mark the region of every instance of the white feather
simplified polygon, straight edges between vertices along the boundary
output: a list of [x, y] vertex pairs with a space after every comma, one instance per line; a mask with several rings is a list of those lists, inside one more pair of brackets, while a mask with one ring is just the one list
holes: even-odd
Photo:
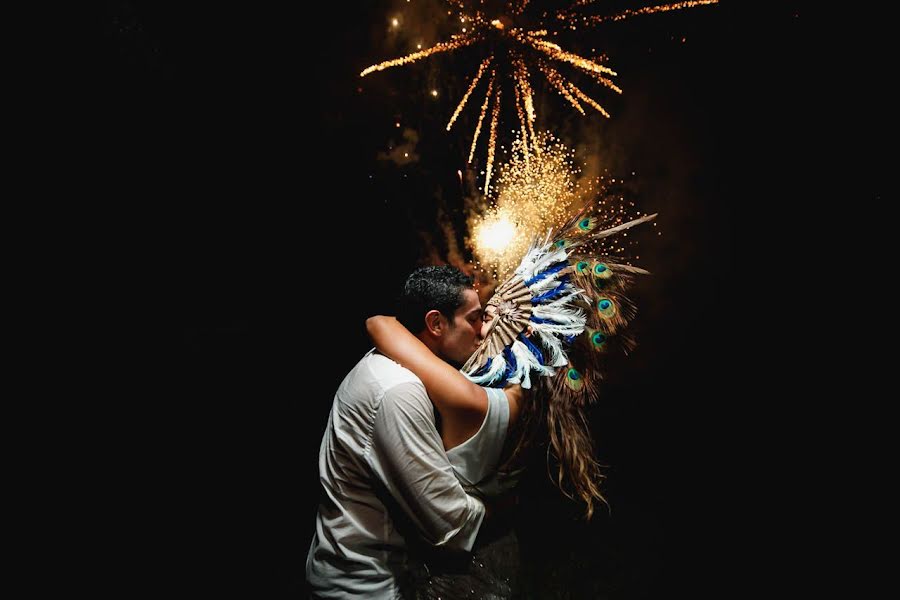
[[561, 336], [576, 336], [581, 334], [584, 330], [584, 325], [569, 325], [544, 324], [539, 328], [535, 327], [534, 329], [548, 335]]
[[[533, 316], [543, 319], [548, 319], [554, 321], [551, 325], [572, 326], [583, 326], [587, 318], [585, 311], [577, 307], [572, 308], [566, 307], [561, 307], [547, 308], [540, 306], [534, 307]], [[543, 323], [533, 323], [533, 327], [540, 327], [544, 325], [550, 325]]]
[[530, 388], [530, 374], [532, 370], [540, 376], [547, 376], [555, 374], [555, 369], [544, 365], [539, 362], [537, 358], [525, 344], [518, 340], [515, 340], [511, 348], [518, 365], [523, 365], [526, 367], [523, 380], [522, 387], [527, 389]]
[[526, 253], [519, 265], [515, 270], [515, 274], [520, 276], [524, 281], [530, 279], [534, 274], [534, 265], [540, 260], [544, 253], [544, 248], [537, 248]]
[[463, 373], [468, 379], [474, 383], [481, 385], [488, 385], [496, 381], [506, 369], [506, 360], [501, 354], [492, 358], [489, 369], [482, 376], [474, 377], [466, 373]]
[[528, 287], [534, 297], [558, 285], [556, 274], [553, 274], [537, 282], [531, 286]]
[[557, 286], [559, 282], [560, 274], [556, 272], [537, 282], [529, 288], [533, 296], [536, 296], [549, 290]]
[[546, 311], [571, 309], [570, 300], [584, 293], [582, 289], [571, 287], [565, 290], [565, 295], [549, 303], [535, 305], [535, 309], [539, 308]]
[[542, 246], [529, 250], [525, 255], [514, 272], [523, 279], [527, 281], [553, 264], [568, 260], [568, 251], [564, 248], [558, 248], [545, 242]]
[[[553, 325], [572, 326], [578, 326], [586, 321], [586, 314], [581, 309], [565, 310], [560, 309], [552, 310], [539, 310], [535, 309], [534, 316], [541, 319], [549, 319]], [[543, 325], [546, 323], [540, 323], [537, 325]]]
[[553, 264], [560, 262], [567, 261], [568, 257], [568, 252], [565, 248], [560, 248], [555, 251], [548, 252], [545, 256], [541, 257], [535, 264], [533, 269], [535, 274], [544, 270]]
[[550, 364], [554, 367], [566, 366], [569, 362], [563, 349], [561, 341], [551, 333], [542, 331], [536, 328], [534, 329], [543, 343], [543, 347], [550, 352]]

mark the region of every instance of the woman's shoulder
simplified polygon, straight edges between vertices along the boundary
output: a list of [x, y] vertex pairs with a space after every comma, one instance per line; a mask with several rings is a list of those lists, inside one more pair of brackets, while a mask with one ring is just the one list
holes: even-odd
[[487, 479], [496, 471], [505, 442], [509, 424], [509, 408], [507, 398], [501, 389], [485, 388], [488, 400], [487, 410], [478, 430], [470, 437], [460, 444], [448, 450], [447, 454], [454, 469], [468, 484], [475, 485]]

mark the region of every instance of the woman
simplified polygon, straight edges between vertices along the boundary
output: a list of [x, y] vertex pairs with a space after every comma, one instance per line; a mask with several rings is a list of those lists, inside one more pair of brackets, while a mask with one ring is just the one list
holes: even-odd
[[[522, 463], [523, 452], [534, 445], [539, 435], [548, 439], [550, 452], [556, 460], [556, 483], [563, 493], [582, 502], [588, 520], [597, 501], [604, 501], [599, 486], [602, 479], [583, 408], [596, 397], [602, 358], [616, 341], [630, 345], [622, 331], [635, 310], [624, 294], [634, 275], [647, 272], [597, 250], [598, 241], [652, 219], [652, 215], [597, 231], [598, 219], [583, 211], [555, 236], [530, 249], [513, 275], [500, 285], [483, 313], [482, 344], [460, 372], [439, 358], [392, 317], [369, 318], [367, 328], [376, 348], [416, 374], [422, 381], [441, 418], [442, 439], [457, 476], [470, 491], [486, 496], [498, 496], [512, 487]], [[509, 530], [499, 537], [487, 536], [487, 545], [476, 549], [473, 564], [483, 567], [430, 577], [427, 585], [418, 585], [417, 598], [487, 595], [508, 599], [516, 594], [517, 561], [501, 557], [516, 555], [515, 535]], [[522, 395], [516, 384], [533, 392]]]

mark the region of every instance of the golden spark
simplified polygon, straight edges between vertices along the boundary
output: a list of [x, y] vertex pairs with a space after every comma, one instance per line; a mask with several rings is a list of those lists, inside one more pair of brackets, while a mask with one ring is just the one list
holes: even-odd
[[[611, 227], [634, 219], [634, 204], [621, 195], [622, 182], [604, 177], [582, 178], [580, 169], [575, 165], [574, 152], [549, 133], [539, 131], [536, 136], [529, 133], [528, 151], [521, 135], [514, 140], [507, 159], [498, 169], [496, 199], [485, 208], [473, 207], [468, 214], [467, 225], [470, 234], [468, 242], [481, 269], [501, 281], [512, 272], [534, 239], [545, 234], [549, 228], [558, 229], [588, 203], [595, 207], [594, 213], [605, 227]], [[625, 248], [611, 245], [624, 243], [620, 238], [612, 242], [603, 239], [592, 244], [608, 253], [619, 253]]]
[[[609, 15], [576, 15], [571, 9], [558, 12], [556, 18], [571, 25], [580, 24], [587, 26], [608, 22], [620, 21], [635, 16], [679, 10], [705, 5], [717, 4], [719, 0], [692, 0], [688, 1], [647, 7], [636, 9], [629, 9]], [[574, 8], [592, 4], [595, 0], [581, 0], [575, 3]]]
[[[474, 253], [481, 263], [502, 276], [511, 272], [535, 236], [543, 233], [547, 227], [560, 225], [567, 219], [578, 196], [576, 181], [579, 171], [574, 165], [573, 152], [548, 133], [540, 131], [537, 135], [525, 137], [520, 134], [513, 142], [509, 159], [499, 167], [496, 199], [484, 211], [472, 211], [467, 222]], [[516, 235], [500, 235], [508, 231]], [[539, 152], [532, 152], [536, 146]]]
[[[530, 0], [500, 0], [486, 4], [481, 0], [447, 0], [459, 13], [459, 22], [466, 24], [463, 33], [452, 35], [449, 41], [440, 42], [429, 48], [370, 66], [361, 72], [361, 76], [418, 61], [435, 54], [454, 51], [469, 46], [476, 46], [483, 51], [478, 68], [468, 88], [449, 121], [447, 129], [451, 128], [482, 80], [488, 81], [481, 112], [476, 125], [469, 158], [472, 162], [488, 105], [493, 94], [494, 105], [487, 151], [484, 192], [489, 192], [497, 139], [496, 133], [502, 89], [513, 85], [513, 93], [504, 95], [515, 103], [522, 145], [527, 154], [538, 153], [534, 132], [535, 113], [531, 77], [532, 71], [540, 72], [557, 92], [579, 112], [585, 114], [579, 99], [608, 118], [610, 114], [593, 98], [573, 84], [558, 68], [564, 64], [587, 74], [602, 86], [620, 94], [622, 90], [607, 77], [616, 75], [615, 71], [595, 61], [567, 51], [546, 39], [549, 30], [560, 22], [571, 29], [624, 20], [632, 17], [715, 4], [719, 0], [694, 0], [650, 6], [602, 15], [588, 15], [581, 12], [584, 8], [594, 4], [595, 0], [571, 0], [566, 7], [555, 12], [536, 9], [526, 13]], [[491, 72], [490, 78], [483, 77], [489, 67]]]

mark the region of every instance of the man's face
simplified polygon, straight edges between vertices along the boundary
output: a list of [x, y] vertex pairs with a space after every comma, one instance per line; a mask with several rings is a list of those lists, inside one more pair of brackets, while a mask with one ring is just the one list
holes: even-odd
[[470, 288], [463, 291], [463, 304], [455, 311], [453, 320], [441, 338], [441, 349], [442, 357], [449, 362], [461, 365], [465, 363], [482, 341], [482, 310], [477, 293]]

